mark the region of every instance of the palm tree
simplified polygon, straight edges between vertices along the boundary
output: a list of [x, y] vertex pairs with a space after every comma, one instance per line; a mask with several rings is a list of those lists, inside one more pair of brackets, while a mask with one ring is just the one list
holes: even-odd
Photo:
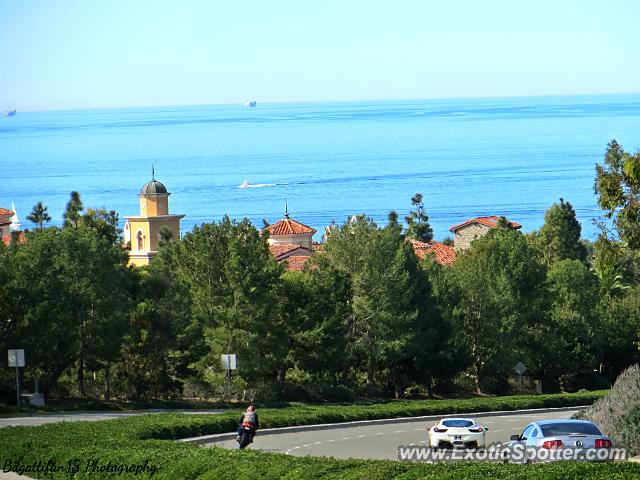
[[613, 264], [594, 264], [592, 271], [594, 272], [600, 283], [602, 292], [611, 295], [619, 294], [631, 288], [630, 286], [623, 283], [623, 276], [619, 274], [618, 269]]
[[38, 202], [33, 208], [32, 212], [27, 216], [27, 220], [28, 220], [37, 225], [39, 230], [42, 230], [43, 224], [50, 221], [51, 217], [48, 213], [48, 209], [42, 202]]

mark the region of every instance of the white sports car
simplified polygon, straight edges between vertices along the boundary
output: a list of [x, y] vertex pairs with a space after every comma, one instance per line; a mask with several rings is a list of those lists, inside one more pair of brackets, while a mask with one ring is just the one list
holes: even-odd
[[429, 446], [434, 449], [437, 448], [452, 448], [456, 447], [473, 448], [485, 448], [486, 445], [485, 438], [488, 428], [477, 424], [473, 419], [467, 418], [445, 418], [432, 427], [428, 428]]

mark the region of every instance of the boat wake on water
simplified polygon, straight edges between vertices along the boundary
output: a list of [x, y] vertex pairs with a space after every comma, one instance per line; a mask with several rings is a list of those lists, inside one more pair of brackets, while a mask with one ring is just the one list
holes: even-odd
[[279, 184], [273, 183], [257, 183], [253, 184], [245, 180], [239, 186], [238, 184], [238, 188], [256, 188], [271, 187], [276, 186]]

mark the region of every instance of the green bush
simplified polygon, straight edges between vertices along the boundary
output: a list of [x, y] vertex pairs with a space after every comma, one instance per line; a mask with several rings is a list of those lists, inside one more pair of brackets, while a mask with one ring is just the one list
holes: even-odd
[[[630, 436], [632, 431], [627, 428], [623, 428], [623, 418], [635, 409], [640, 401], [640, 365], [634, 365], [621, 373], [607, 395], [597, 401], [583, 413], [582, 418], [590, 420], [597, 424], [605, 433], [613, 438], [617, 444], [621, 444], [630, 447], [627, 442], [637, 445], [640, 439], [633, 440]], [[626, 439], [622, 435], [622, 431], [625, 431]]]
[[616, 436], [621, 440], [623, 445], [627, 447], [632, 455], [640, 454], [640, 399], [637, 399], [637, 402], [623, 415], [619, 418], [615, 425]]

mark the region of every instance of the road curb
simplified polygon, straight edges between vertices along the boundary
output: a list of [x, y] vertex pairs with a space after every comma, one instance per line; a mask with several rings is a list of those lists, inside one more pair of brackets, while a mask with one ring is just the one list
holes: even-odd
[[[382, 425], [396, 423], [414, 423], [440, 419], [444, 417], [456, 415], [473, 417], [478, 416], [487, 417], [519, 415], [529, 413], [549, 413], [583, 409], [589, 407], [589, 405], [578, 406], [521, 410], [478, 412], [469, 412], [457, 414], [444, 414], [413, 417], [405, 417], [357, 421], [337, 423], [295, 426], [266, 429], [259, 430], [260, 436], [312, 431], [338, 429], [347, 428], [358, 426]], [[185, 443], [190, 443], [199, 445], [217, 443], [233, 439], [237, 436], [237, 432], [231, 432], [180, 439], [177, 441]]]

